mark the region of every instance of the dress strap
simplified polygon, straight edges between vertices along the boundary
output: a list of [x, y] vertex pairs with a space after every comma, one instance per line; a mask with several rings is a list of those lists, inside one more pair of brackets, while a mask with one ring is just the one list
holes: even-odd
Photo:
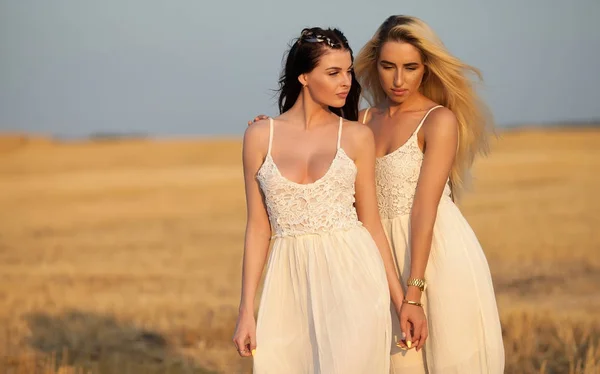
[[370, 109], [370, 107], [368, 107], [365, 112], [363, 117], [362, 122], [364, 124], [366, 124], [366, 121], [368, 113]]
[[344, 118], [340, 117], [339, 127], [338, 131], [337, 148], [338, 149], [340, 148], [341, 144], [342, 127], [343, 123], [343, 119]]
[[270, 128], [269, 133], [269, 137], [268, 150], [267, 155], [269, 155], [271, 154], [273, 135], [273, 119], [271, 118], [269, 118], [269, 124]]
[[414, 134], [417, 134], [424, 123], [429, 114], [434, 110], [438, 108], [443, 107], [442, 105], [437, 105], [427, 111], [427, 112], [422, 119], [415, 131]]

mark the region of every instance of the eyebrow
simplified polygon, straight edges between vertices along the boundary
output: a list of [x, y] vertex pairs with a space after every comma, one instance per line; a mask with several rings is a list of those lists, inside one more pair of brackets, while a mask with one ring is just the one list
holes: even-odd
[[[325, 70], [343, 70], [342, 68], [338, 67], [337, 67], [333, 66], [335, 67], [330, 67]], [[350, 70], [354, 68], [354, 66], [352, 65], [347, 69]]]
[[[380, 62], [381, 64], [385, 64], [389, 65], [398, 66], [394, 63], [386, 60], [381, 60]], [[417, 62], [411, 62], [403, 64], [403, 66], [416, 66], [420, 64]]]

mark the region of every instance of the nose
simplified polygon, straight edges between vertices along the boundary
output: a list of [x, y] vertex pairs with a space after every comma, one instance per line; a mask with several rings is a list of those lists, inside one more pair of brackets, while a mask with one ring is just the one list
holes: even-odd
[[348, 73], [344, 75], [344, 79], [342, 83], [343, 86], [346, 87], [350, 87], [352, 83], [352, 75], [349, 71]]
[[394, 79], [394, 86], [397, 87], [401, 87], [403, 82], [402, 71], [399, 69], [398, 68], [395, 72]]

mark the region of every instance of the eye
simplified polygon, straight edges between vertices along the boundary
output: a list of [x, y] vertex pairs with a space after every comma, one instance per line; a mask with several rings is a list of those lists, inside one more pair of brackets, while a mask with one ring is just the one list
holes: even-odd
[[338, 72], [330, 72], [329, 74], [330, 76], [334, 76], [338, 74]]
[[394, 68], [390, 66], [383, 65], [382, 68], [382, 69], [386, 70], [390, 70]]

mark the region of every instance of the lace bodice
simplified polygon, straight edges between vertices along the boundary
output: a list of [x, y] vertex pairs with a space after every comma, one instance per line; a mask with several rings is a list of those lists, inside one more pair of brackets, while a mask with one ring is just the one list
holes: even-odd
[[336, 154], [329, 168], [321, 178], [311, 184], [300, 184], [289, 180], [281, 174], [271, 155], [271, 148], [274, 122], [270, 121], [270, 132], [269, 149], [264, 162], [256, 176], [265, 197], [267, 210], [275, 237], [292, 236], [311, 234], [320, 234], [338, 230], [349, 229], [360, 225], [354, 205], [355, 199], [355, 181], [357, 170], [354, 163], [340, 146], [342, 120], [340, 117], [340, 126], [338, 134], [338, 145]]
[[[441, 106], [437, 106], [428, 111], [414, 132], [404, 144], [391, 153], [384, 156], [376, 160], [376, 183], [378, 204], [380, 215], [382, 219], [390, 219], [410, 214], [423, 160], [423, 153], [419, 147], [417, 135], [428, 114], [434, 109]], [[450, 196], [451, 192], [448, 182], [443, 193], [446, 196]]]

